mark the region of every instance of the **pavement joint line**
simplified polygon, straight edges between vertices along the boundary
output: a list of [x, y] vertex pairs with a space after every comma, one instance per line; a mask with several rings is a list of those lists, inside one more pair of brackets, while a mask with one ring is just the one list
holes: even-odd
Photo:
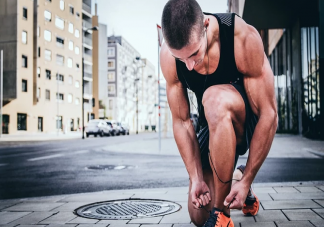
[[296, 186], [292, 187], [300, 193], [303, 193], [301, 191], [296, 188]]
[[[283, 211], [281, 208], [280, 210], [287, 219], [289, 221], [291, 221], [288, 217]], [[291, 210], [290, 208], [289, 210]]]
[[324, 206], [323, 206], [319, 203], [314, 200], [316, 199], [312, 199], [313, 202], [317, 204], [321, 207], [324, 208]]
[[324, 192], [324, 189], [319, 188], [321, 187], [316, 186], [315, 187], [323, 192]]

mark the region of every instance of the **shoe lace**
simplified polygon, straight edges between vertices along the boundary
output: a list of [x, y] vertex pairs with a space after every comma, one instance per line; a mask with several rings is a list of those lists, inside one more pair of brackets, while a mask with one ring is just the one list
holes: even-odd
[[204, 226], [205, 227], [213, 227], [217, 226], [219, 214], [218, 216], [219, 213], [214, 213], [210, 212], [210, 216], [207, 220]]

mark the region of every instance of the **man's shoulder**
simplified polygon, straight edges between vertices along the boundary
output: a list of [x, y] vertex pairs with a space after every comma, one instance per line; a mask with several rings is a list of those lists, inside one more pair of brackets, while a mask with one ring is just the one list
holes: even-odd
[[175, 82], [177, 77], [176, 62], [175, 58], [172, 56], [166, 44], [164, 43], [163, 42], [161, 49], [160, 56], [160, 60], [161, 68], [163, 75], [168, 83], [173, 83]]

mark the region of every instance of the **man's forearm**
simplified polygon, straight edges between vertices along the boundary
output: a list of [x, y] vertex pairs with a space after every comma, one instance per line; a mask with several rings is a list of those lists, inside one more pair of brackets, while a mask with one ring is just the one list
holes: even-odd
[[274, 113], [261, 116], [257, 124], [251, 141], [248, 159], [242, 180], [251, 185], [256, 175], [267, 156], [270, 150], [277, 127], [277, 115], [274, 111]]
[[190, 119], [185, 122], [179, 119], [180, 120], [174, 120], [173, 125], [173, 130], [176, 143], [189, 175], [191, 180], [203, 180], [203, 176], [202, 172], [200, 152], [198, 143], [196, 135]]

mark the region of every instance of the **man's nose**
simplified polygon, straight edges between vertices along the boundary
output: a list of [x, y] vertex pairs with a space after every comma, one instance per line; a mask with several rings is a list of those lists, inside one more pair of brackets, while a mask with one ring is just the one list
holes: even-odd
[[193, 70], [193, 69], [195, 65], [195, 61], [191, 60], [187, 60], [185, 61], [186, 67], [187, 67], [189, 71]]

